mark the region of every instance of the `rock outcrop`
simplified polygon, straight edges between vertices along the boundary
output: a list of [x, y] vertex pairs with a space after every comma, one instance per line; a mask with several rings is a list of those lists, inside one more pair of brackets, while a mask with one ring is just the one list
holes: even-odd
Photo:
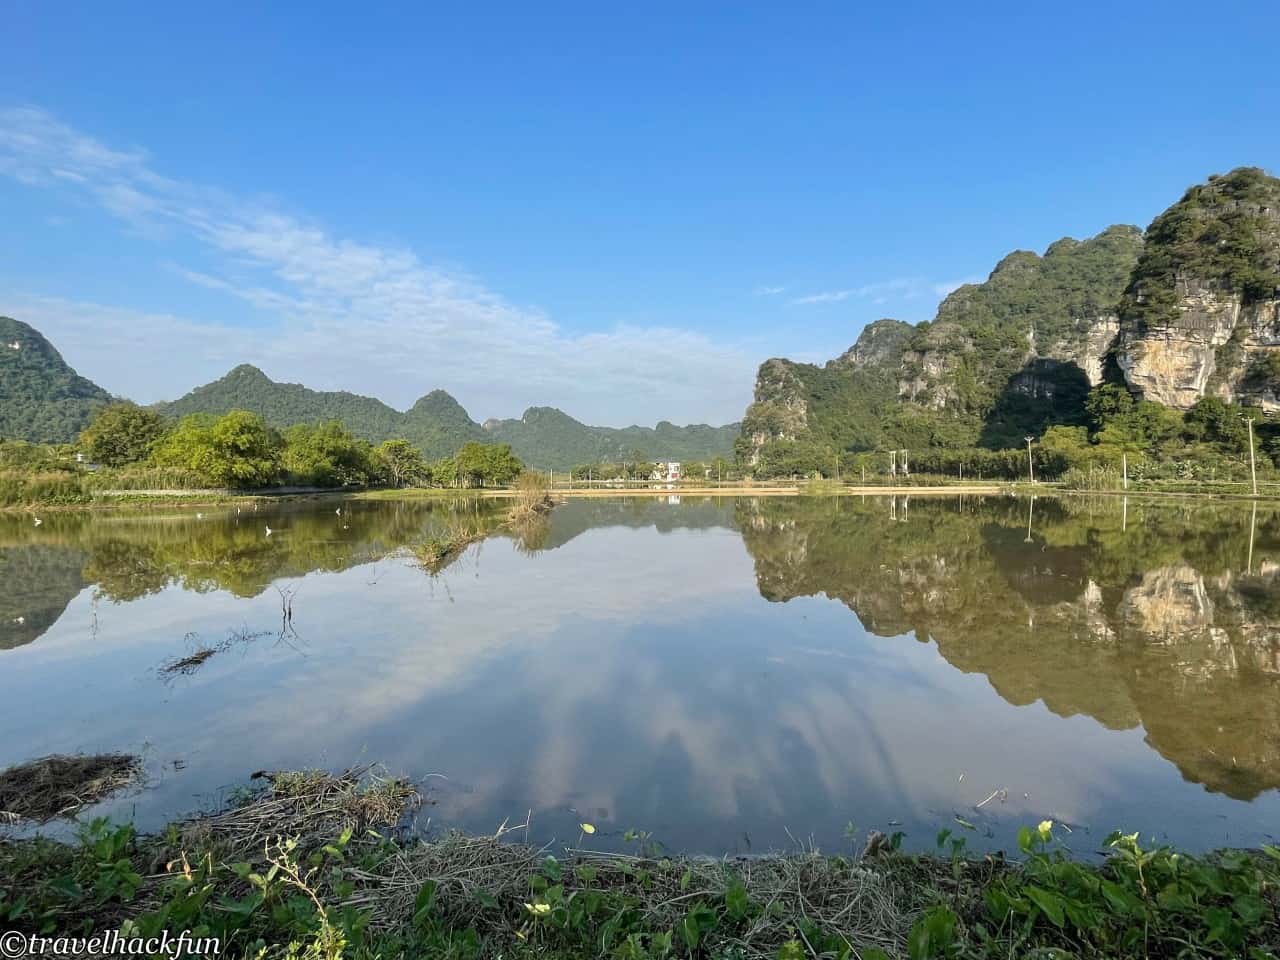
[[1130, 387], [1144, 398], [1184, 411], [1206, 396], [1256, 405], [1271, 413], [1280, 409], [1280, 181], [1255, 168], [1242, 168], [1195, 187], [1150, 225], [1147, 244], [1122, 304], [1118, 362]]
[[[1255, 168], [1241, 168], [1192, 188], [1143, 232], [1133, 226], [1112, 226], [1084, 242], [1064, 237], [1043, 252], [1015, 251], [1000, 261], [984, 283], [962, 285], [942, 301], [933, 320], [913, 326], [883, 319], [867, 327], [854, 346], [824, 367], [773, 359], [762, 365], [738, 449], [756, 466], [763, 459], [799, 473], [836, 450], [870, 450], [896, 446], [1009, 448], [1055, 424], [1084, 425], [1087, 393], [1104, 382], [1125, 382], [1139, 397], [1185, 411], [1207, 395], [1280, 413], [1280, 181]], [[767, 457], [769, 445], [780, 441], [799, 446], [787, 456]]]

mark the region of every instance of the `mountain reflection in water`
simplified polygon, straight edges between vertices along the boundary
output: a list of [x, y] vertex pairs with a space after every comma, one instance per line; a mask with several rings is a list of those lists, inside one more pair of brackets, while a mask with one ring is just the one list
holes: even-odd
[[[141, 749], [154, 775], [148, 789], [118, 806], [158, 822], [259, 768], [383, 760], [398, 772], [447, 774], [437, 791], [439, 819], [481, 829], [531, 808], [547, 836], [562, 834], [585, 815], [618, 829], [651, 829], [673, 846], [719, 853], [785, 843], [788, 829], [838, 846], [846, 821], [868, 828], [900, 818], [921, 844], [954, 815], [978, 822], [985, 844], [1004, 845], [1018, 822], [1049, 815], [1110, 827], [1160, 828], [1191, 847], [1258, 840], [1280, 808], [1280, 513], [1268, 507], [1153, 500], [961, 497], [574, 500], [543, 521], [510, 530], [501, 503], [474, 500], [297, 502], [245, 509], [143, 511], [0, 516], [0, 758], [1, 765], [50, 751]], [[407, 550], [462, 520], [492, 534], [427, 573], [411, 561]], [[278, 588], [295, 591], [297, 637], [227, 644], [228, 631], [267, 638], [280, 618]], [[187, 676], [157, 677], [195, 641], [221, 651]], [[973, 809], [994, 789], [1000, 800]]]

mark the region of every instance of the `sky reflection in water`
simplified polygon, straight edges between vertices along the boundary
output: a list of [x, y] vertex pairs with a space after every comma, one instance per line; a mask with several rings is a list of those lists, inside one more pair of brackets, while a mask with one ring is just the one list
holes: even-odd
[[[148, 788], [102, 807], [151, 825], [214, 801], [254, 770], [381, 761], [391, 772], [430, 778], [432, 824], [485, 830], [532, 810], [535, 836], [575, 840], [577, 822], [593, 821], [604, 845], [629, 828], [648, 830], [672, 848], [718, 853], [771, 849], [811, 836], [827, 849], [844, 846], [845, 827], [901, 829], [920, 847], [958, 816], [979, 826], [970, 843], [1006, 847], [1018, 824], [1050, 817], [1073, 824], [1072, 845], [1088, 851], [1113, 827], [1144, 830], [1192, 847], [1258, 842], [1280, 821], [1280, 515], [1236, 504], [1207, 509], [1149, 502], [896, 498], [693, 500], [569, 502], [542, 528], [498, 532], [430, 576], [399, 551], [451, 520], [448, 504], [363, 502], [299, 504], [254, 514], [49, 515], [39, 528], [20, 516], [0, 520], [0, 765], [54, 752], [132, 749], [148, 760]], [[238, 630], [243, 636], [188, 675], [162, 677], [158, 668], [202, 644], [216, 645]], [[295, 587], [293, 634], [282, 636], [279, 586]], [[456, 508], [496, 528], [498, 513], [473, 503]]]

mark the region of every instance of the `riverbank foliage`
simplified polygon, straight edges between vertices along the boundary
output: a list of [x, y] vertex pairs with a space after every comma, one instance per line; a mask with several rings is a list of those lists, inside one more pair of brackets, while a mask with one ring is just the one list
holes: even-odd
[[388, 440], [376, 446], [355, 436], [338, 421], [296, 425], [280, 432], [255, 414], [238, 409], [221, 416], [193, 414], [172, 423], [153, 411], [124, 402], [103, 406], [75, 444], [49, 445], [0, 440], [0, 506], [31, 504], [74, 504], [91, 502], [101, 491], [231, 489], [265, 490], [283, 485], [329, 489], [369, 485], [463, 487], [503, 486], [512, 482], [524, 467], [506, 444], [465, 443], [454, 456], [428, 463], [408, 440]]
[[1098, 958], [1275, 957], [1280, 949], [1280, 850], [1190, 856], [1140, 843], [1136, 835], [1112, 835], [1099, 862], [1077, 862], [1061, 851], [1051, 822], [1022, 829], [1017, 858], [966, 855], [964, 839], [942, 831], [933, 856], [904, 854], [897, 838], [875, 837], [861, 856], [828, 856], [815, 851], [731, 860], [667, 856], [649, 836], [629, 831], [620, 838], [625, 853], [587, 850], [597, 826], [583, 822], [576, 848], [535, 848], [522, 841], [528, 825], [504, 826], [491, 836], [448, 835], [425, 843], [396, 829], [420, 798], [410, 784], [356, 770], [335, 777], [319, 772], [265, 774], [228, 809], [175, 824], [153, 837], [100, 819], [81, 825], [75, 844], [33, 839], [0, 840], [0, 925], [24, 932], [67, 935], [112, 929], [148, 937], [166, 929], [221, 939], [223, 956], [313, 958], [506, 957], [729, 958], [861, 958], [865, 960], [1025, 956]]
[[1208, 396], [1183, 413], [1153, 402], [1136, 400], [1124, 387], [1105, 383], [1090, 391], [1085, 402], [1085, 423], [1049, 426], [1031, 445], [1005, 449], [927, 446], [880, 451], [836, 451], [801, 440], [775, 440], [762, 447], [754, 472], [757, 477], [813, 476], [834, 477], [837, 466], [843, 479], [853, 482], [864, 476], [881, 482], [891, 471], [903, 477], [904, 452], [910, 474], [969, 479], [1022, 480], [1029, 478], [1029, 457], [1038, 480], [1059, 480], [1076, 489], [1120, 489], [1126, 468], [1130, 480], [1193, 483], [1243, 482], [1250, 479], [1249, 433], [1246, 418], [1254, 418], [1254, 458], [1260, 481], [1275, 481], [1280, 475], [1280, 423], [1266, 418], [1262, 412]]

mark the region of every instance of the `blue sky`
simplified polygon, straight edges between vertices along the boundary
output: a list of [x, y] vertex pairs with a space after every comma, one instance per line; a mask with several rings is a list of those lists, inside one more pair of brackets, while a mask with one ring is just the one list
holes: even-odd
[[1244, 163], [1280, 169], [1280, 4], [983, 4], [419, 4], [78, 4], [4, 2], [0, 63], [0, 310], [42, 328], [84, 375], [142, 402], [176, 396], [245, 360], [281, 379], [372, 394], [403, 408], [433, 387], [449, 389], [478, 420], [548, 403], [595, 424], [736, 420], [749, 399], [756, 365], [773, 355], [821, 361], [846, 349], [864, 324], [882, 316], [927, 320], [948, 288], [984, 276], [1003, 255], [1126, 222], [1144, 226], [1190, 184]]

